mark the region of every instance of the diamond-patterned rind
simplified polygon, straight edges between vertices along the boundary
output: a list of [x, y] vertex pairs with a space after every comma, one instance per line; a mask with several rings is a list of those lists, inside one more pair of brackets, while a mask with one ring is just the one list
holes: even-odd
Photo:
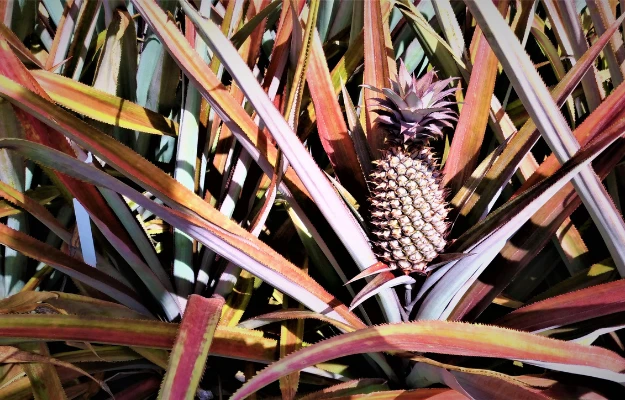
[[374, 243], [378, 257], [392, 268], [400, 268], [407, 272], [424, 272], [426, 267], [444, 248], [446, 244], [445, 235], [448, 229], [446, 218], [448, 210], [445, 200], [445, 191], [441, 185], [441, 176], [429, 147], [421, 147], [409, 153], [401, 146], [392, 146], [385, 154], [372, 174], [371, 223], [373, 227], [372, 232], [375, 238]]

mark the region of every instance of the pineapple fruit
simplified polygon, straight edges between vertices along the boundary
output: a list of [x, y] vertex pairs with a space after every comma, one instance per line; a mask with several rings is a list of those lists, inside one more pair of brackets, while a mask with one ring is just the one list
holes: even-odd
[[456, 90], [447, 88], [453, 78], [434, 82], [434, 72], [430, 71], [418, 80], [410, 75], [402, 63], [399, 68], [398, 81], [392, 82], [392, 89], [386, 88], [381, 90], [366, 86], [386, 97], [376, 99], [379, 107], [378, 120], [386, 129], [388, 133], [386, 140], [388, 147], [369, 178], [372, 184], [371, 219], [373, 242], [377, 256], [392, 269], [399, 269], [406, 273], [426, 273], [427, 264], [443, 251], [446, 244], [445, 238], [449, 225], [446, 218], [449, 210], [445, 201], [446, 192], [441, 182], [443, 174], [439, 171], [437, 160], [428, 144], [430, 139], [442, 136], [441, 127], [446, 126], [451, 127], [457, 115], [449, 106], [453, 103], [446, 98]]

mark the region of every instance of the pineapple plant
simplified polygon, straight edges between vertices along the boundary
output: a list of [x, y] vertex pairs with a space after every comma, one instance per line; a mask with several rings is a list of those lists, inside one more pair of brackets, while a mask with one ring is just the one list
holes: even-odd
[[[625, 368], [622, 305], [625, 301], [625, 269], [622, 211], [625, 111], [621, 52], [606, 45], [622, 34], [623, 10], [604, 0], [565, 2], [462, 2], [270, 0], [90, 1], [0, 1], [0, 335], [3, 339], [0, 398], [254, 398], [324, 398], [625, 399]], [[383, 156], [372, 165], [354, 103], [363, 82], [377, 98], [372, 113], [386, 133]], [[462, 79], [464, 105], [450, 141], [449, 159], [442, 176], [440, 155], [430, 147], [456, 121], [450, 76]], [[569, 155], [553, 144], [574, 142], [582, 149]], [[459, 217], [449, 244], [450, 206]], [[400, 61], [398, 77], [389, 82], [380, 78], [393, 73], [396, 59]], [[375, 274], [364, 286], [344, 284]], [[434, 68], [436, 72], [412, 76], [408, 71]], [[363, 232], [362, 219], [373, 226], [371, 237]], [[583, 191], [566, 182], [582, 177]]]
[[379, 89], [369, 86], [368, 88], [386, 96], [376, 99], [380, 108], [378, 122], [383, 125], [388, 133], [386, 140], [388, 146], [371, 175], [370, 180], [373, 186], [370, 200], [372, 233], [375, 237], [374, 244], [378, 257], [392, 269], [399, 269], [406, 273], [425, 273], [428, 264], [444, 250], [446, 243], [448, 205], [445, 200], [446, 192], [442, 184], [442, 176], [437, 158], [428, 145], [430, 140], [442, 136], [441, 128], [452, 126], [451, 122], [456, 120], [456, 114], [449, 106], [454, 103], [446, 98], [456, 90], [447, 88], [453, 78], [435, 81], [435, 71], [428, 71], [420, 80], [410, 75], [402, 61], [399, 69], [398, 80], [392, 82], [392, 88]]

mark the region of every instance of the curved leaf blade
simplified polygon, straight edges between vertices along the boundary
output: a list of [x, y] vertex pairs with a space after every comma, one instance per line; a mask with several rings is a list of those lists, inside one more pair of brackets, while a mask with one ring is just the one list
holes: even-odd
[[[489, 2], [479, 2], [465, 1], [467, 6], [477, 21], [511, 81], [528, 112], [541, 132], [542, 136], [560, 162], [566, 161], [579, 149], [579, 145], [528, 56], [502, 17], [498, 14], [493, 4]], [[579, 175], [573, 178], [573, 183], [603, 238], [621, 275], [625, 275], [625, 240], [625, 223], [615, 207], [602, 183], [590, 167], [580, 170]]]
[[597, 347], [587, 346], [546, 338], [528, 333], [515, 331], [497, 327], [438, 321], [419, 321], [419, 322], [385, 325], [367, 328], [328, 339], [294, 353], [276, 362], [262, 371], [248, 382], [232, 396], [231, 400], [242, 400], [266, 385], [289, 373], [307, 366], [349, 355], [375, 351], [416, 351], [469, 356], [502, 358], [514, 360], [523, 360], [528, 363], [575, 369], [576, 373], [597, 376], [618, 381], [625, 382], [625, 359], [610, 351]]
[[[155, 213], [174, 226], [186, 232], [209, 247], [220, 251], [227, 258], [247, 269], [260, 278], [275, 285], [278, 289], [296, 298], [313, 310], [326, 313], [358, 328], [365, 325], [343, 305], [306, 274], [287, 261], [275, 251], [196, 196], [187, 190], [186, 205], [191, 204], [194, 197], [203, 205], [195, 209], [209, 218], [203, 220], [188, 211], [185, 213], [165, 207], [152, 201], [106, 173], [61, 153], [28, 141], [2, 140], [2, 146], [13, 148], [50, 167], [89, 182], [97, 183], [126, 196], [145, 208]], [[129, 167], [123, 172], [128, 173], [137, 167], [127, 163], [131, 157], [140, 165], [152, 172], [152, 177], [145, 174], [130, 174], [129, 177], [151, 179], [159, 176], [163, 177], [162, 181], [154, 180], [159, 188], [148, 185], [150, 191], [156, 194], [174, 207], [181, 208], [180, 203], [174, 201], [160, 190], [178, 196], [182, 195], [182, 190], [172, 191], [172, 187], [184, 188], [154, 166], [108, 136], [102, 136], [101, 140], [113, 142], [120, 153], [127, 152], [128, 158], [120, 161]], [[169, 182], [170, 186], [163, 186], [163, 182]], [[56, 117], [66, 116], [63, 112]], [[86, 124], [85, 129], [92, 129]], [[145, 181], [137, 181], [145, 185]]]
[[496, 321], [497, 325], [526, 331], [537, 332], [615, 313], [625, 311], [625, 280], [621, 279], [617, 281], [599, 285], [543, 300], [518, 309]]

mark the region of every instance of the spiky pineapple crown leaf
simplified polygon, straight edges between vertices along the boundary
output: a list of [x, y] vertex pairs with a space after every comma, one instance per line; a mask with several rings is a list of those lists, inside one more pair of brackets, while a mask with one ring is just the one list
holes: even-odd
[[436, 71], [431, 70], [419, 79], [409, 73], [401, 60], [397, 81], [391, 80], [391, 88], [378, 89], [369, 85], [363, 86], [386, 97], [373, 99], [379, 107], [377, 121], [389, 131], [389, 140], [401, 144], [419, 143], [426, 144], [431, 138], [442, 137], [441, 126], [453, 127], [451, 123], [457, 120], [457, 114], [449, 106], [456, 103], [445, 99], [457, 90], [456, 88], [446, 89], [456, 78], [449, 78], [435, 82]]

